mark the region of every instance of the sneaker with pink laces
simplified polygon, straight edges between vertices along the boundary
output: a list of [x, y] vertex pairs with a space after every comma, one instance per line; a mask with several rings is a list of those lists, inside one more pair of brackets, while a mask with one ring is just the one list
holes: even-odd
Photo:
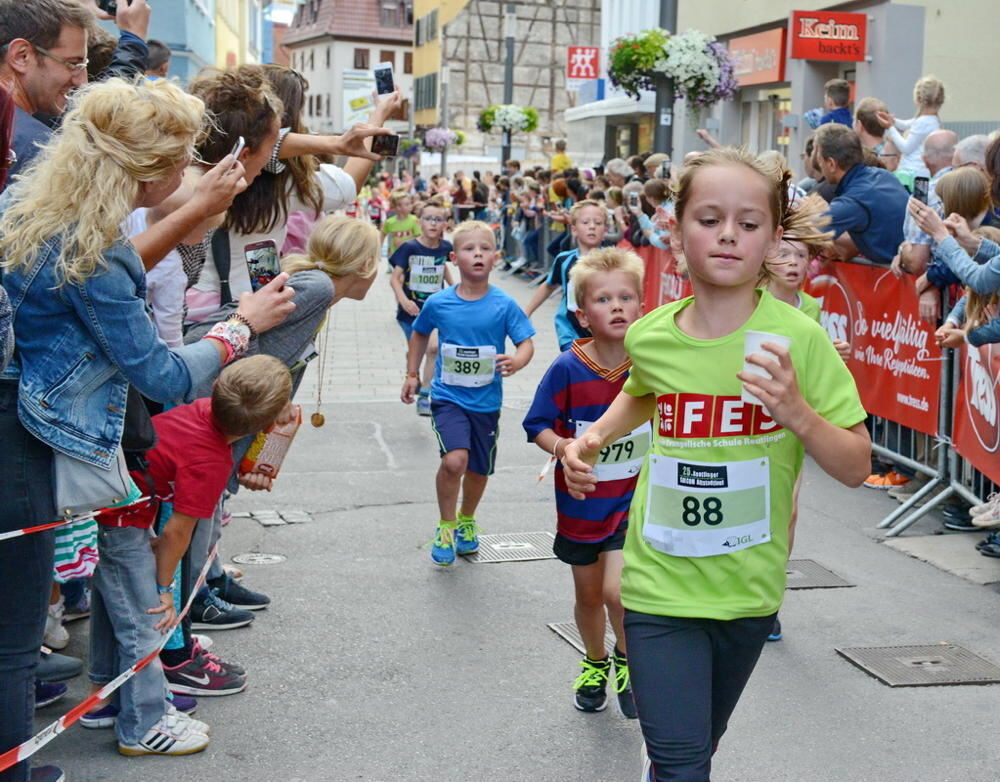
[[208, 651], [205, 647], [202, 646], [197, 637], [192, 635], [193, 647], [193, 656], [196, 660], [200, 657], [214, 664], [239, 676], [245, 676], [246, 672], [245, 668], [239, 664], [225, 661], [217, 655]]
[[237, 674], [206, 658], [203, 651], [199, 654], [193, 654], [192, 658], [174, 667], [163, 665], [163, 669], [170, 691], [175, 693], [199, 697], [208, 696], [221, 696], [239, 693], [246, 689], [247, 685], [246, 675]]

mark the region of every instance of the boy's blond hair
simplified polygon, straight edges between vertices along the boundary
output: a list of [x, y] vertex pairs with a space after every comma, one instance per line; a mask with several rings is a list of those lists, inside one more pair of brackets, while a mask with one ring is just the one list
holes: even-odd
[[344, 216], [327, 216], [316, 224], [309, 236], [306, 254], [290, 254], [283, 259], [281, 268], [290, 275], [303, 271], [317, 269], [334, 278], [355, 274], [363, 278], [370, 278], [376, 273], [380, 254], [381, 237], [378, 230], [371, 223]]
[[570, 271], [569, 279], [574, 288], [577, 307], [582, 309], [585, 301], [588, 286], [595, 275], [621, 270], [634, 279], [637, 294], [641, 297], [643, 285], [644, 265], [641, 259], [633, 252], [615, 247], [609, 247], [590, 251], [579, 258]]
[[390, 206], [394, 208], [398, 206], [404, 199], [410, 199], [411, 197], [409, 193], [405, 190], [396, 190], [391, 193], [389, 198]]
[[496, 238], [493, 230], [490, 225], [482, 221], [474, 220], [461, 222], [454, 232], [452, 238], [452, 242], [454, 250], [458, 251], [462, 238], [467, 234], [478, 232], [483, 232], [489, 235], [495, 250], [496, 244]]
[[595, 207], [600, 211], [606, 222], [607, 218], [606, 208], [596, 200], [592, 199], [585, 199], [574, 203], [569, 212], [571, 223], [575, 223], [580, 212], [587, 207]]
[[223, 369], [212, 390], [211, 403], [212, 415], [216, 426], [227, 436], [240, 437], [258, 433], [271, 425], [290, 400], [292, 391], [292, 377], [285, 364], [273, 356], [255, 355], [238, 361]]

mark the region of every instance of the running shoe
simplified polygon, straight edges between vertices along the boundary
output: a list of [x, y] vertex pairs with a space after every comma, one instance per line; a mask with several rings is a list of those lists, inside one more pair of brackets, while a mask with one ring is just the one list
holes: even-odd
[[655, 782], [652, 770], [652, 764], [647, 751], [645, 743], [643, 743], [641, 749], [641, 765], [642, 769], [640, 778], [640, 782]]
[[890, 471], [884, 474], [872, 474], [865, 480], [863, 486], [879, 490], [886, 490], [905, 485], [910, 479], [903, 475], [894, 471]]
[[217, 579], [209, 579], [208, 584], [211, 589], [215, 590], [219, 598], [237, 608], [252, 611], [260, 610], [266, 608], [270, 602], [270, 597], [249, 589], [237, 582], [230, 575], [225, 574]]
[[987, 537], [977, 543], [975, 547], [977, 550], [981, 550], [984, 546], [992, 544], [1000, 544], [1000, 530], [994, 530], [987, 535]]
[[[120, 708], [110, 703], [100, 709], [83, 714], [78, 721], [81, 727], [87, 729], [103, 729], [113, 727], [116, 723]], [[183, 714], [193, 715], [197, 709], [197, 700], [189, 696], [173, 694], [170, 702], [172, 707]]]
[[238, 676], [246, 676], [246, 671], [244, 667], [236, 663], [227, 662], [223, 660], [218, 656], [206, 650], [199, 642], [196, 636], [192, 636], [193, 646], [193, 657], [197, 659], [201, 657], [225, 670]]
[[457, 554], [462, 556], [469, 555], [477, 552], [479, 547], [478, 533], [480, 531], [478, 526], [473, 518], [467, 518], [460, 515], [456, 524], [456, 536], [455, 549]]
[[120, 753], [129, 756], [154, 755], [184, 755], [197, 753], [205, 749], [209, 743], [208, 736], [193, 729], [191, 719], [175, 711], [163, 715], [160, 719], [143, 737], [136, 745], [126, 745], [119, 742], [118, 747]]
[[574, 682], [575, 695], [574, 704], [577, 709], [586, 712], [596, 712], [604, 710], [607, 704], [606, 688], [611, 666], [610, 658], [595, 661], [586, 657], [579, 663], [583, 670]]
[[426, 393], [420, 393], [416, 400], [416, 411], [418, 415], [426, 417], [432, 415], [430, 395]]
[[995, 528], [1000, 527], [1000, 505], [993, 505], [981, 514], [975, 515], [972, 519], [972, 524], [976, 527], [982, 529]]
[[780, 620], [776, 615], [771, 631], [766, 640], [769, 642], [774, 642], [782, 639], [782, 629]]
[[913, 479], [902, 485], [889, 488], [887, 495], [903, 503], [908, 500], [928, 483], [930, 479], [928, 476], [921, 474], [916, 474]]
[[996, 542], [991, 543], [987, 543], [978, 549], [981, 555], [993, 558], [1000, 558], [1000, 543]]
[[630, 675], [626, 656], [621, 654], [615, 649], [612, 657], [615, 675], [615, 689], [619, 711], [626, 719], [638, 719], [638, 714], [630, 681]]
[[64, 605], [61, 597], [57, 603], [49, 605], [46, 620], [43, 641], [44, 645], [55, 650], [64, 649], [68, 644], [70, 639], [68, 631], [63, 627]]
[[73, 604], [65, 603], [62, 620], [63, 624], [89, 617], [90, 613], [90, 604], [87, 590], [84, 590], [83, 594], [78, 602]]
[[454, 563], [456, 556], [455, 529], [457, 523], [440, 521], [438, 525], [435, 537], [431, 546], [431, 558], [434, 563], [441, 566], [449, 566]]
[[215, 589], [201, 591], [196, 597], [191, 607], [192, 630], [216, 630], [233, 629], [249, 625], [255, 618], [254, 613], [241, 608], [237, 608], [219, 597]]
[[196, 696], [221, 696], [239, 693], [247, 688], [246, 676], [236, 674], [205, 658], [203, 652], [176, 666], [172, 667], [163, 664], [163, 669], [170, 691], [177, 694]]
[[968, 515], [967, 509], [964, 505], [946, 504], [940, 509], [944, 518], [943, 525], [946, 528], [955, 531], [979, 531], [981, 528], [975, 525]]
[[191, 636], [192, 640], [197, 642], [203, 650], [211, 649], [215, 641], [209, 636], [202, 634], [192, 634]]
[[47, 706], [59, 700], [67, 694], [68, 686], [63, 683], [54, 683], [35, 680], [35, 709], [39, 709]]

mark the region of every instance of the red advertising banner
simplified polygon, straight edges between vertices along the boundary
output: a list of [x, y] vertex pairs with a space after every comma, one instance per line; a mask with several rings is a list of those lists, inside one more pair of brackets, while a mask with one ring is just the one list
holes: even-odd
[[961, 378], [955, 394], [952, 440], [956, 452], [992, 481], [1000, 483], [1000, 461], [997, 457], [997, 452], [1000, 447], [1000, 427], [998, 423], [998, 397], [997, 380], [1000, 376], [1000, 344], [988, 344], [978, 348], [967, 344], [962, 347], [959, 358], [962, 367]]
[[644, 262], [643, 312], [647, 313], [666, 303], [691, 295], [692, 291], [689, 281], [677, 272], [677, 263], [672, 252], [649, 246], [635, 248], [624, 239], [618, 246], [635, 252]]
[[736, 64], [734, 74], [740, 87], [745, 86], [784, 81], [786, 42], [786, 29], [783, 27], [747, 36], [734, 38], [728, 41], [729, 51]]
[[912, 277], [898, 279], [885, 268], [849, 263], [831, 263], [823, 274], [813, 279], [805, 289], [821, 302], [822, 323], [832, 338], [848, 341], [852, 349], [848, 364], [856, 381], [863, 404], [868, 412], [930, 435], [937, 435], [942, 354], [933, 337], [934, 326], [919, 318], [918, 299]]
[[864, 61], [866, 53], [867, 15], [862, 14], [824, 11], [792, 11], [789, 25], [789, 34], [791, 38], [791, 58], [836, 61]]

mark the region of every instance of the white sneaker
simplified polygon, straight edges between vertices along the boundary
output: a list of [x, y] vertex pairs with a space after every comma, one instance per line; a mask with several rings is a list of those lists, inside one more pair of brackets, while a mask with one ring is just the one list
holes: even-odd
[[63, 626], [64, 604], [62, 596], [56, 604], [49, 604], [43, 639], [43, 643], [50, 648], [56, 650], [62, 650], [68, 645], [70, 638], [68, 631]]
[[121, 754], [129, 756], [154, 755], [185, 755], [197, 753], [205, 749], [211, 740], [205, 734], [192, 729], [190, 718], [182, 719], [180, 714], [175, 711], [172, 713], [165, 713], [137, 744], [133, 745], [118, 744], [118, 749]]
[[976, 527], [983, 528], [993, 528], [1000, 527], [1000, 504], [995, 504], [987, 507], [987, 509], [982, 513], [974, 516], [971, 523]]
[[1000, 502], [1000, 493], [993, 492], [989, 495], [986, 502], [973, 506], [969, 510], [970, 517], [974, 517], [982, 515], [996, 508]]
[[189, 714], [178, 711], [173, 704], [168, 703], [167, 708], [167, 714], [176, 717], [178, 724], [187, 723], [191, 730], [201, 733], [207, 736], [211, 735], [211, 729], [208, 724], [193, 717]]
[[654, 782], [652, 775], [652, 766], [651, 761], [648, 756], [647, 750], [644, 741], [641, 748], [642, 770], [640, 780], [640, 782]]

